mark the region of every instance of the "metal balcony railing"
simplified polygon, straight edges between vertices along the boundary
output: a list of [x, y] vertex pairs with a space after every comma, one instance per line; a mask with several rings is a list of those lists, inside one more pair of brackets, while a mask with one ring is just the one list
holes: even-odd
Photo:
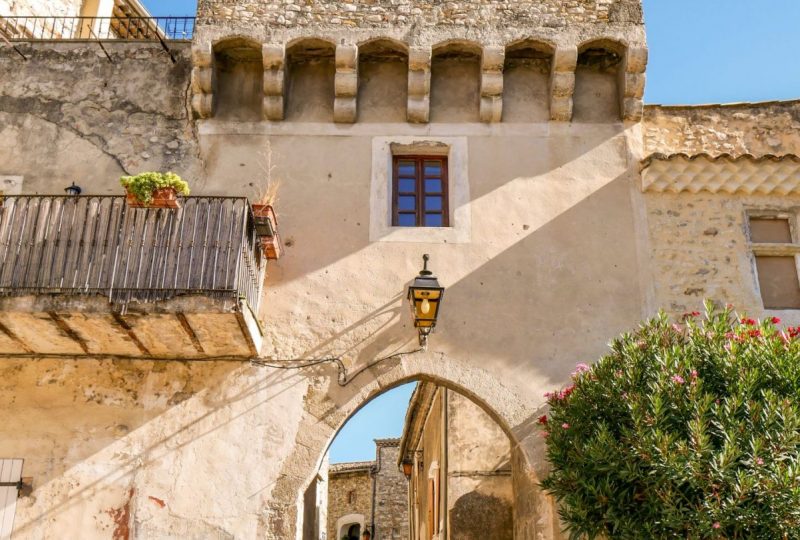
[[245, 198], [193, 197], [183, 199], [181, 209], [130, 208], [120, 196], [8, 196], [3, 198], [0, 210], [0, 295], [15, 296], [44, 294], [57, 295], [104, 295], [124, 310], [129, 301], [149, 302], [164, 300], [183, 295], [200, 295], [221, 298], [244, 298], [253, 312], [257, 313], [266, 263], [257, 240], [250, 203]]
[[10, 41], [82, 40], [129, 40], [162, 41], [191, 40], [194, 32], [195, 17], [59, 17], [37, 16], [0, 16], [0, 34]]

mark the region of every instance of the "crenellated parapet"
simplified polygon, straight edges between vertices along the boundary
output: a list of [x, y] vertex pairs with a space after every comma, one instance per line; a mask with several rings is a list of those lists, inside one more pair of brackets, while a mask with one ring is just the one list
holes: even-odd
[[[305, 88], [317, 87], [313, 112], [305, 111], [304, 121], [359, 122], [363, 87], [376, 77], [361, 78], [361, 48], [385, 42], [395, 63], [400, 57], [407, 67], [404, 79], [395, 78], [391, 85], [406, 95], [404, 120], [414, 123], [453, 121], [495, 123], [514, 120], [503, 104], [509, 99], [523, 99], [507, 82], [506, 71], [510, 64], [530, 70], [530, 77], [546, 77], [548, 98], [540, 107], [548, 112], [540, 121], [571, 122], [621, 121], [638, 122], [642, 117], [647, 48], [639, 0], [555, 0], [490, 2], [483, 0], [449, 3], [388, 0], [347, 3], [317, 1], [300, 5], [288, 0], [200, 0], [198, 25], [194, 40], [195, 76], [193, 107], [197, 118], [211, 118], [220, 99], [214, 63], [230, 41], [247, 41], [261, 58], [264, 95], [260, 117], [250, 120], [291, 121], [303, 116], [292, 105], [298, 86], [291, 81], [303, 79]], [[464, 115], [434, 114], [443, 100], [439, 87], [438, 98], [431, 100], [446, 68], [464, 74]], [[592, 70], [614, 79], [615, 92], [602, 107], [609, 111], [599, 116], [589, 101]], [[303, 55], [288, 54], [292, 48], [303, 48]], [[371, 52], [369, 62], [381, 57]]]

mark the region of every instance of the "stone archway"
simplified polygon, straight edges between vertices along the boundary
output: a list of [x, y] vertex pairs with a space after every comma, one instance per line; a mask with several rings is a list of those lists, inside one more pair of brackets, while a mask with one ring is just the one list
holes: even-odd
[[514, 482], [515, 492], [519, 494], [515, 503], [515, 537], [520, 539], [535, 538], [560, 538], [558, 519], [552, 501], [540, 492], [536, 481], [546, 469], [542, 439], [534, 427], [541, 406], [528, 397], [515, 395], [493, 375], [485, 370], [451, 359], [440, 353], [423, 353], [375, 366], [362, 372], [346, 386], [337, 385], [335, 370], [328, 368], [309, 378], [302, 417], [292, 452], [282, 465], [281, 473], [271, 493], [265, 532], [266, 538], [273, 540], [300, 539], [303, 495], [337, 433], [350, 417], [376, 396], [404, 383], [421, 380], [430, 381], [455, 391], [470, 399], [486, 411], [508, 435], [511, 442], [513, 463], [516, 470]]

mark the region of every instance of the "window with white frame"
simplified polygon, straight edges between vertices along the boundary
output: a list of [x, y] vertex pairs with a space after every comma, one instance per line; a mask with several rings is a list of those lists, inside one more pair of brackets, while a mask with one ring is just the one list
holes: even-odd
[[800, 280], [798, 276], [798, 256], [800, 256], [800, 244], [798, 240], [796, 216], [792, 213], [766, 212], [752, 211], [748, 215], [749, 234], [761, 298], [764, 309], [800, 309]]

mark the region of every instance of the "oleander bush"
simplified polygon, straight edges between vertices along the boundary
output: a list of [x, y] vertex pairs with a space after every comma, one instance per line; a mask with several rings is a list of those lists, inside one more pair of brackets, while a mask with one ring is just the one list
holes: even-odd
[[165, 173], [153, 172], [146, 172], [133, 176], [124, 176], [120, 178], [121, 185], [143, 203], [148, 204], [152, 201], [154, 191], [158, 189], [171, 187], [175, 189], [177, 193], [187, 196], [190, 192], [188, 183], [180, 178], [177, 174], [170, 172]]
[[638, 330], [614, 340], [610, 353], [592, 367], [579, 363], [570, 386], [548, 395], [549, 413], [540, 418], [552, 469], [541, 485], [559, 501], [561, 517], [572, 538], [655, 539], [800, 539], [800, 327], [780, 329], [777, 317], [760, 322], [737, 315], [730, 306], [719, 310], [707, 303], [705, 316], [693, 311], [674, 323], [663, 314], [643, 324]]

